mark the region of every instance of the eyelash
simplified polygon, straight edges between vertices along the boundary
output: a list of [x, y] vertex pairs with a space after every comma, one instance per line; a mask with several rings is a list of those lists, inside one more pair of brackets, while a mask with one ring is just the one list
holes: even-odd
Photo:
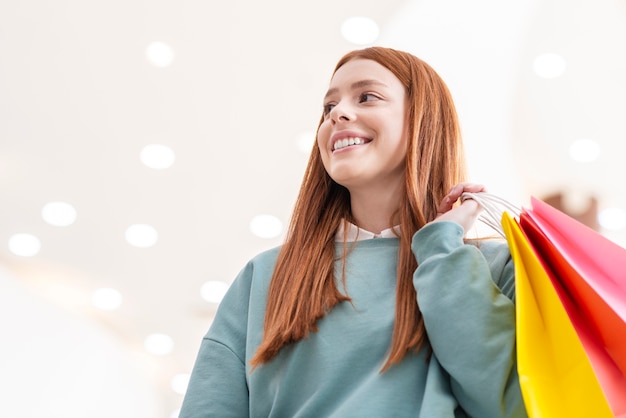
[[375, 100], [379, 100], [380, 98], [376, 95], [372, 93], [362, 93], [359, 97], [359, 102], [361, 103], [365, 101], [366, 100], [363, 100], [365, 97], [370, 96], [374, 98]]
[[[363, 103], [372, 100], [365, 100], [366, 97], [370, 96], [374, 98], [374, 100], [380, 100], [380, 97], [372, 93], [361, 93], [358, 98], [358, 103]], [[332, 109], [335, 105], [336, 104], [330, 103], [323, 105], [323, 113], [325, 116], [329, 114]]]

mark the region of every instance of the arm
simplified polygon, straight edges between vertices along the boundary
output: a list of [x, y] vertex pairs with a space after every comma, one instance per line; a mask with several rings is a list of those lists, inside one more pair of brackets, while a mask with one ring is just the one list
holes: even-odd
[[226, 418], [244, 418], [249, 416], [249, 400], [245, 366], [245, 359], [247, 320], [252, 265], [248, 264], [233, 283], [220, 304], [212, 325], [202, 342], [191, 376], [179, 418], [207, 418], [211, 417]]
[[515, 336], [515, 310], [511, 295], [503, 295], [502, 288], [512, 293], [514, 284], [514, 270], [507, 247], [500, 244], [497, 249], [487, 243], [485, 255], [474, 245], [466, 245], [463, 240], [463, 228], [455, 222], [435, 222], [424, 227], [414, 235], [412, 247], [419, 265], [413, 278], [418, 300], [434, 355], [450, 375], [452, 391], [461, 406], [470, 416], [483, 418], [494, 417], [526, 417], [516, 367]]
[[240, 360], [230, 348], [218, 342], [205, 337], [201, 345], [182, 406], [179, 418], [203, 418], [214, 417], [218, 418], [227, 417], [239, 418], [248, 416], [248, 392], [246, 380], [244, 363]]

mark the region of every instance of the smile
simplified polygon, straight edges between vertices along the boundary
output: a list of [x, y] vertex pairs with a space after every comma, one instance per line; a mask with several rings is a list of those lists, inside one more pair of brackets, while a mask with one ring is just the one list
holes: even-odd
[[334, 151], [351, 146], [356, 145], [361, 145], [365, 144], [370, 141], [357, 137], [351, 137], [349, 138], [344, 138], [336, 141], [333, 145], [333, 151]]

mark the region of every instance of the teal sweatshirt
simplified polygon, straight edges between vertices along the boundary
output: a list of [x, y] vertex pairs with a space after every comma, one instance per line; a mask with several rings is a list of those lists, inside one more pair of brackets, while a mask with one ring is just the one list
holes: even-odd
[[[464, 243], [462, 227], [450, 221], [426, 225], [413, 236], [412, 249], [419, 265], [414, 275], [414, 282], [432, 350], [430, 359], [424, 349], [381, 373], [390, 344], [394, 319], [397, 257], [400, 241], [392, 237], [358, 241], [347, 257], [346, 272], [346, 291], [353, 301], [340, 303], [318, 322], [319, 330], [305, 339], [283, 348], [273, 360], [251, 372], [249, 362], [261, 341], [268, 288], [279, 247], [260, 254], [249, 262], [234, 281], [218, 309], [214, 321], [202, 342], [181, 409], [180, 418], [233, 417], [320, 418], [324, 417], [387, 418], [413, 417], [434, 418], [457, 417], [526, 417], [516, 367], [515, 346], [514, 269], [507, 246], [500, 241], [481, 241], [475, 244]], [[336, 276], [340, 287], [341, 262], [336, 262]], [[337, 243], [337, 255], [341, 256], [343, 244]]]

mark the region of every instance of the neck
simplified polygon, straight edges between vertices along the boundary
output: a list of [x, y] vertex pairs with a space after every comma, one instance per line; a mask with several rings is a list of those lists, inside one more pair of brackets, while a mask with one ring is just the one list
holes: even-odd
[[350, 190], [351, 211], [356, 225], [363, 229], [377, 234], [384, 230], [395, 226], [399, 221], [398, 214], [400, 190], [396, 189], [386, 189], [374, 191], [370, 190], [366, 191]]

